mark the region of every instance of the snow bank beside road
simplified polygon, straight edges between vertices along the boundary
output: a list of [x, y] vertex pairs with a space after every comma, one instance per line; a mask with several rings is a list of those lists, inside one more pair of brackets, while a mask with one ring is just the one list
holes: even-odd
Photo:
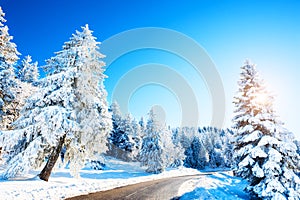
[[153, 174], [145, 173], [143, 168], [139, 167], [139, 163], [128, 163], [112, 159], [111, 159], [107, 165], [106, 169], [101, 171], [95, 170], [84, 169], [80, 171], [81, 178], [77, 179], [70, 176], [68, 169], [59, 169], [51, 175], [49, 182], [42, 181], [37, 178], [29, 178], [38, 173], [37, 171], [33, 172], [25, 177], [20, 177], [16, 179], [7, 181], [0, 181], [1, 188], [0, 193], [1, 200], [8, 200], [15, 199], [13, 200], [46, 199], [64, 199], [64, 198], [86, 194], [98, 191], [107, 190], [131, 184], [164, 178], [179, 176], [200, 174], [200, 172], [194, 169], [182, 168], [174, 170], [168, 170], [160, 174]]
[[197, 188], [192, 191], [184, 194], [179, 198], [182, 200], [197, 200], [201, 199], [210, 200], [247, 200], [251, 198], [242, 190], [246, 187], [247, 183], [246, 181], [236, 177], [234, 177], [229, 173], [220, 172], [216, 172], [211, 175], [202, 176], [198, 179], [194, 179], [183, 184], [181, 188], [184, 192], [191, 188]]

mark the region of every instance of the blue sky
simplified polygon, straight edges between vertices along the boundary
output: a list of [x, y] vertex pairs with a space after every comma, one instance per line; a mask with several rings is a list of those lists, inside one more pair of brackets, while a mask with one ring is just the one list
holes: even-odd
[[[269, 88], [276, 96], [276, 109], [281, 120], [285, 122], [288, 128], [300, 138], [300, 128], [298, 124], [298, 113], [300, 113], [300, 82], [298, 76], [300, 68], [299, 52], [300, 42], [300, 11], [300, 4], [296, 1], [259, 0], [229, 1], [200, 0], [196, 1], [128, 1], [114, 0], [110, 1], [48, 0], [39, 1], [35, 0], [1, 0], [1, 5], [6, 14], [7, 24], [22, 56], [29, 54], [43, 66], [45, 59], [50, 58], [54, 52], [59, 51], [64, 42], [68, 40], [73, 32], [88, 23], [99, 41], [103, 41], [121, 32], [135, 28], [150, 27], [159, 27], [171, 29], [184, 34], [193, 39], [203, 47], [214, 62], [223, 82], [226, 96], [226, 113], [225, 126], [229, 126], [232, 115], [232, 98], [236, 90], [241, 66], [247, 57], [257, 64], [257, 68], [268, 84]], [[138, 66], [149, 63], [159, 63], [170, 67], [182, 75], [191, 86], [197, 98], [200, 118], [199, 125], [209, 125], [212, 116], [210, 95], [203, 79], [195, 74], [191, 66], [179, 58], [169, 53], [150, 49], [146, 50], [133, 52], [123, 56], [107, 68], [108, 79], [104, 82], [111, 100], [113, 91], [119, 79], [129, 71]], [[180, 102], [172, 92], [158, 84], [151, 84], [140, 88], [134, 92], [128, 104], [129, 110], [137, 118], [146, 114], [152, 105], [160, 105], [165, 112], [167, 122], [173, 126], [180, 125]]]

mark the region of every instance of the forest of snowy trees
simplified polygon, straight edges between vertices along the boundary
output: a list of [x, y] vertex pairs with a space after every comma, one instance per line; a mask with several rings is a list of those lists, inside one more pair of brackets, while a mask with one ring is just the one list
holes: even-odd
[[[226, 129], [220, 129], [213, 127], [185, 127], [171, 128], [159, 121], [153, 109], [150, 110], [146, 118], [136, 119], [129, 114], [121, 113], [118, 103], [114, 101], [110, 106], [107, 100], [107, 93], [104, 86], [104, 69], [105, 63], [101, 60], [104, 56], [99, 52], [100, 44], [93, 35], [88, 25], [84, 26], [81, 31], [76, 31], [55, 55], [47, 60], [45, 66], [40, 66], [28, 55], [20, 62], [16, 43], [12, 42], [13, 37], [9, 35], [4, 13], [0, 6], [0, 164], [6, 169], [0, 178], [7, 179], [25, 174], [32, 169], [40, 170], [38, 177], [47, 182], [55, 165], [68, 166], [72, 176], [78, 177], [80, 169], [88, 163], [105, 164], [100, 161], [103, 156], [115, 158], [130, 162], [139, 162], [150, 173], [161, 173], [167, 168], [173, 168], [183, 166], [196, 169], [215, 168], [232, 169], [235, 175], [248, 180], [249, 185], [246, 189], [254, 198], [273, 199], [300, 199], [299, 158], [300, 142], [295, 140], [294, 135], [286, 129], [273, 108], [274, 97], [270, 94], [254, 65], [247, 60], [241, 68], [241, 73], [238, 85], [238, 91], [234, 99], [235, 108], [232, 128]], [[44, 69], [45, 77], [39, 77], [39, 69]]]

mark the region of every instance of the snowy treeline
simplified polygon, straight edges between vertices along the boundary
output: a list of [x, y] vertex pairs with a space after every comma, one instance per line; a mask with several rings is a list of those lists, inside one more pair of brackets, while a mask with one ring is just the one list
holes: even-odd
[[187, 167], [198, 169], [203, 169], [206, 167], [214, 168], [221, 167], [231, 167], [232, 163], [233, 147], [232, 145], [233, 133], [230, 129], [224, 130], [218, 129], [213, 127], [195, 128], [188, 127], [171, 129], [157, 120], [154, 111], [150, 110], [147, 122], [145, 126], [142, 118], [139, 123], [129, 115], [123, 117], [118, 104], [115, 101], [111, 106], [110, 110], [112, 113], [113, 129], [109, 137], [109, 150], [106, 154], [114, 157], [128, 161], [129, 160], [140, 161], [141, 164], [148, 167], [147, 171], [157, 173], [162, 171], [167, 167], [177, 167], [183, 165]]
[[193, 128], [187, 127], [182, 128], [178, 128], [173, 130], [173, 139], [175, 143], [180, 143], [184, 149], [186, 157], [184, 161], [184, 166], [193, 168], [198, 169], [203, 169], [206, 167], [215, 168], [219, 167], [223, 168], [225, 167], [230, 168], [232, 164], [232, 155], [233, 153], [232, 148], [232, 144], [233, 132], [228, 129], [224, 130], [213, 127]]
[[110, 110], [112, 114], [113, 129], [108, 139], [109, 143], [109, 151], [105, 154], [127, 161], [137, 161], [141, 162], [141, 165], [147, 167], [146, 171], [156, 173], [162, 172], [166, 167], [182, 165], [181, 164], [184, 157], [183, 150], [180, 144], [175, 145], [172, 140], [172, 131], [163, 124], [158, 121], [156, 116], [152, 108], [149, 112], [146, 125], [143, 118], [138, 122], [128, 114], [124, 118], [121, 112], [118, 104], [115, 101], [111, 106]]
[[234, 99], [234, 103], [236, 108], [233, 120], [233, 127], [235, 132], [234, 155], [235, 166], [234, 171], [236, 175], [249, 180], [249, 186], [245, 189], [249, 192], [256, 198], [271, 199], [300, 199], [300, 180], [297, 174], [299, 171], [299, 154], [297, 154], [297, 148], [293, 141], [295, 136], [283, 127], [283, 123], [277, 117], [273, 107], [273, 96], [267, 90], [263, 81], [256, 70], [255, 66], [248, 61], [241, 67], [242, 72], [238, 83], [239, 89]]

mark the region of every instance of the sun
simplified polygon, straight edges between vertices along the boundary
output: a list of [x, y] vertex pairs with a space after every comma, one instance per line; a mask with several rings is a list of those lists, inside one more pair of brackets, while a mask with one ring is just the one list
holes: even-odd
[[265, 106], [269, 104], [270, 102], [270, 96], [266, 93], [258, 93], [255, 97], [255, 103], [261, 106]]

